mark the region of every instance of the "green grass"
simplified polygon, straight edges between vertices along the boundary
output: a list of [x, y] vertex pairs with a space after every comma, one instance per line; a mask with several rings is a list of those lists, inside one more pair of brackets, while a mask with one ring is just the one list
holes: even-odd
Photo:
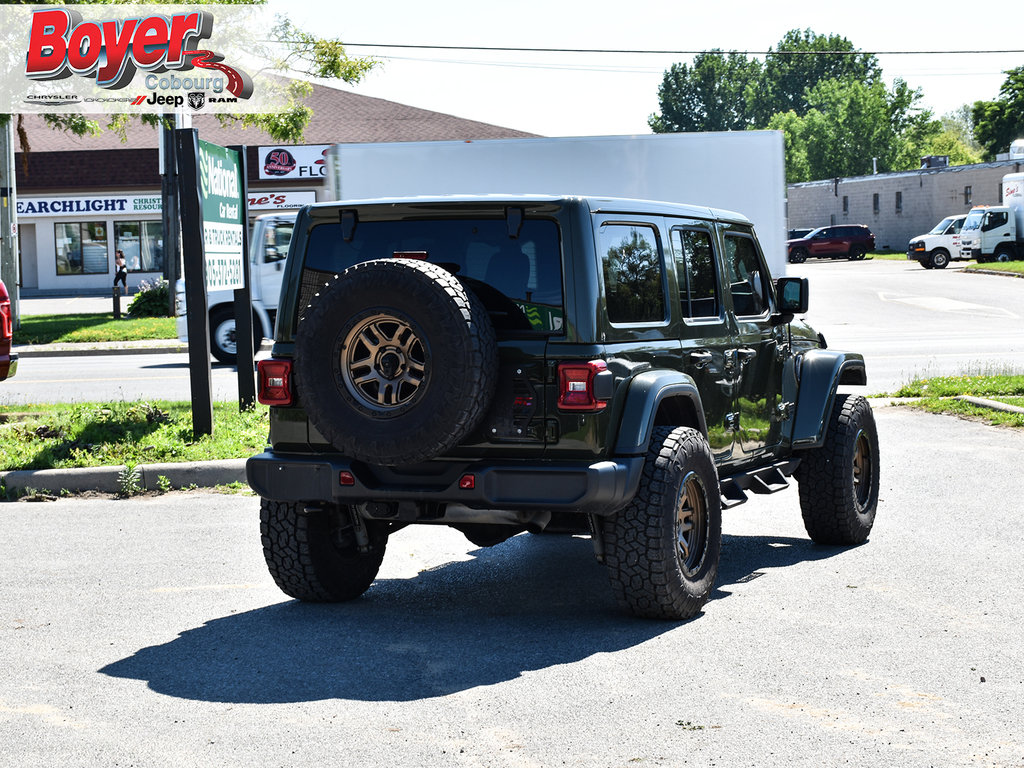
[[905, 385], [893, 394], [897, 397], [913, 397], [922, 399], [906, 404], [933, 413], [942, 413], [981, 419], [995, 425], [1024, 428], [1024, 414], [1006, 413], [952, 398], [960, 396], [972, 396], [1024, 407], [1024, 375], [1014, 374], [983, 374], [977, 375], [948, 376], [916, 380]]
[[965, 268], [969, 270], [984, 270], [1006, 272], [1017, 274], [1024, 274], [1024, 261], [1013, 261], [1015, 262], [992, 263], [978, 264], [972, 263]]
[[60, 342], [108, 342], [176, 338], [175, 318], [129, 318], [114, 320], [108, 313], [85, 313], [81, 314], [36, 315], [22, 316], [20, 328], [14, 334], [15, 344], [42, 344]]
[[906, 253], [885, 251], [887, 252], [871, 252], [866, 255], [865, 259], [879, 260], [908, 261]]
[[1024, 375], [1006, 374], [981, 374], [973, 375], [947, 376], [915, 380], [905, 385], [892, 395], [896, 397], [953, 397], [961, 395], [967, 395], [979, 397], [989, 397], [1024, 396]]
[[193, 442], [190, 403], [156, 401], [149, 403], [127, 402], [0, 406], [0, 471], [212, 460], [249, 457], [265, 448], [268, 431], [268, 410], [264, 405], [240, 415], [236, 402], [214, 403], [214, 434]]

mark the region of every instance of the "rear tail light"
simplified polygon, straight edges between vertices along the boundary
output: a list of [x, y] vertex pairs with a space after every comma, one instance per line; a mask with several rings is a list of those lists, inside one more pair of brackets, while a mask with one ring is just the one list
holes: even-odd
[[558, 406], [560, 410], [597, 412], [604, 409], [611, 394], [611, 373], [607, 371], [607, 366], [603, 360], [595, 360], [585, 363], [564, 363], [558, 365], [559, 395]]
[[292, 368], [292, 361], [280, 359], [267, 359], [259, 361], [257, 365], [258, 377], [258, 399], [260, 403], [273, 406], [290, 406], [293, 401], [293, 396], [291, 384]]
[[9, 300], [0, 301], [0, 342], [10, 342], [13, 333], [11, 313]]

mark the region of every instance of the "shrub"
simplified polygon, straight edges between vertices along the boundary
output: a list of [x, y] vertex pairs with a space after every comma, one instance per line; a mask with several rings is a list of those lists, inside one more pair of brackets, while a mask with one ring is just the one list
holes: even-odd
[[127, 310], [128, 314], [133, 317], [166, 317], [170, 315], [168, 282], [161, 278], [153, 282], [144, 281], [140, 283], [139, 291], [133, 299]]

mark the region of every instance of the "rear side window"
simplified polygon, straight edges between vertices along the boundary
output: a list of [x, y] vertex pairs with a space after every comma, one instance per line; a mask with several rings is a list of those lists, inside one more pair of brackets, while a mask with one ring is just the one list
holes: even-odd
[[325, 280], [357, 263], [378, 258], [417, 258], [441, 265], [457, 276], [485, 305], [497, 330], [550, 332], [561, 331], [564, 324], [559, 226], [552, 220], [525, 219], [516, 240], [509, 237], [505, 219], [428, 219], [392, 221], [359, 221], [349, 242], [343, 238], [340, 224], [320, 224], [310, 232], [304, 264], [304, 294], [300, 298], [300, 314], [313, 294], [305, 285], [322, 285]]
[[753, 239], [748, 235], [726, 234], [724, 242], [726, 268], [735, 314], [741, 316], [753, 316], [763, 314], [769, 308], [769, 296], [765, 269], [759, 255]]
[[664, 276], [658, 238], [654, 227], [643, 225], [605, 223], [600, 226], [598, 234], [598, 250], [602, 260], [608, 320], [618, 324], [643, 323], [659, 323], [665, 321]]
[[720, 313], [714, 254], [710, 232], [702, 229], [674, 229], [671, 234], [673, 249], [676, 259], [677, 280], [680, 292], [680, 303], [683, 316], [692, 319], [718, 317]]

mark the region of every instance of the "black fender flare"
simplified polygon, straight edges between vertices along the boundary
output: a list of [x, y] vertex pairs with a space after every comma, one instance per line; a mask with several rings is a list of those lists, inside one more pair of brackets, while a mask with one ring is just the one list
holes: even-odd
[[630, 378], [620, 421], [614, 451], [617, 456], [646, 455], [653, 429], [656, 425], [656, 414], [665, 401], [679, 397], [688, 411], [692, 411], [694, 424], [689, 425], [697, 428], [707, 438], [707, 427], [700, 395], [694, 380], [688, 375], [675, 371], [646, 371]]
[[799, 368], [799, 390], [791, 443], [794, 448], [807, 449], [821, 447], [824, 443], [826, 429], [839, 384], [863, 385], [867, 383], [865, 362], [862, 354], [826, 349], [816, 349], [803, 353]]

